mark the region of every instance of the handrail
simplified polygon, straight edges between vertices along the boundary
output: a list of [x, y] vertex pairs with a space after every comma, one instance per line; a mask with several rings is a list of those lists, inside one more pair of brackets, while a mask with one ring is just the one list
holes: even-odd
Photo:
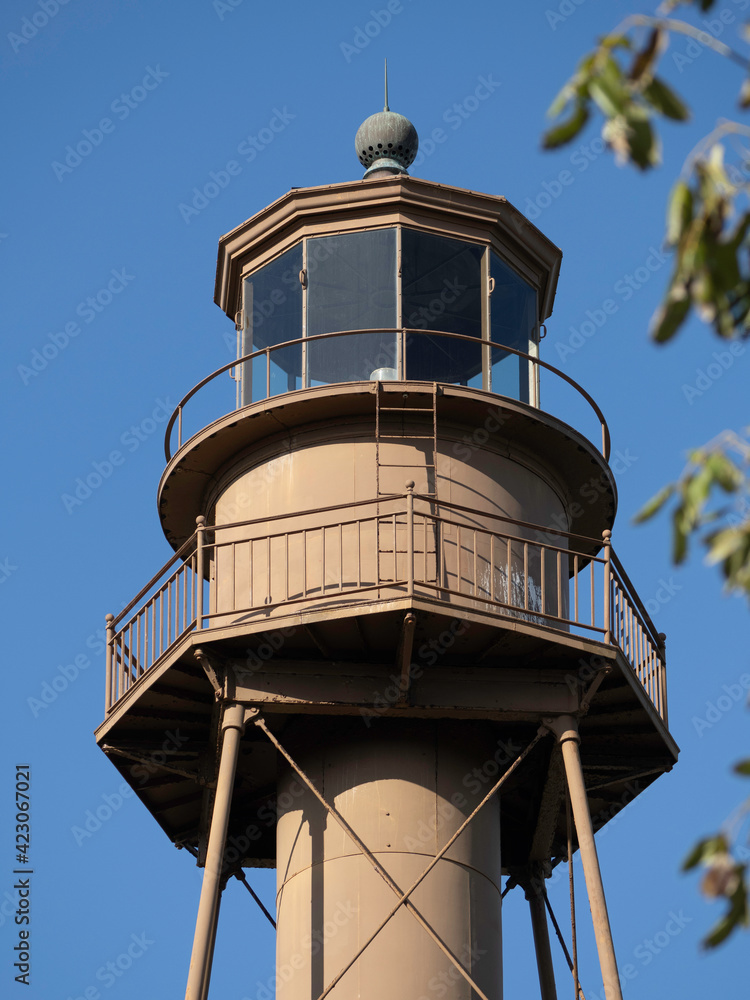
[[164, 565], [138, 593], [117, 615], [113, 617], [112, 626], [116, 626], [136, 604], [155, 584], [166, 572], [173, 564], [177, 562], [188, 549], [194, 541], [197, 533], [193, 532], [175, 552], [172, 556]]
[[[611, 549], [608, 529], [601, 540], [575, 535], [590, 545], [603, 546], [603, 555], [587, 557], [588, 570], [583, 571], [579, 550], [493, 528], [487, 520], [546, 533], [546, 527], [450, 503], [413, 493], [413, 486], [408, 492], [230, 524], [207, 526], [201, 517], [193, 534], [116, 618], [107, 615], [106, 707], [108, 712], [140, 678], [180, 644], [189, 632], [222, 628], [222, 621], [262, 612], [266, 615], [306, 604], [309, 610], [343, 599], [350, 602], [369, 592], [396, 589], [409, 597], [434, 591], [440, 601], [453, 597], [478, 603], [489, 613], [512, 618], [528, 616], [540, 626], [602, 637], [605, 644], [619, 649], [661, 717], [666, 721], [666, 673], [664, 643], [618, 558]], [[295, 577], [290, 593], [289, 544], [301, 544], [303, 551], [301, 578]], [[251, 569], [245, 588], [237, 592], [235, 569], [238, 552]], [[386, 549], [381, 548], [367, 523], [383, 521], [392, 526], [386, 533]], [[482, 524], [468, 524], [460, 518], [466, 511], [486, 519]], [[343, 531], [358, 526], [354, 538], [349, 536], [345, 568]], [[285, 538], [272, 563], [270, 547]], [[358, 516], [338, 518], [354, 508], [363, 511]], [[326, 571], [326, 552], [331, 544], [330, 573]], [[397, 504], [393, 510], [383, 511], [384, 500]], [[217, 569], [212, 575], [204, 572], [210, 561]], [[253, 539], [255, 526], [266, 528]], [[280, 521], [291, 521], [286, 531]], [[563, 578], [565, 564], [570, 580]]]
[[[450, 501], [440, 501], [437, 505], [463, 512], [473, 514], [512, 524], [523, 528], [543, 533], [548, 536], [552, 534], [582, 542], [594, 544], [601, 547], [602, 539], [578, 534], [571, 532], [566, 529], [550, 526], [543, 526], [532, 522], [528, 522], [492, 512], [469, 507]], [[435, 504], [434, 498], [423, 494], [414, 493], [415, 497]], [[390, 499], [388, 496], [383, 499]]]
[[[171, 437], [175, 422], [179, 422], [178, 450], [181, 446], [182, 415], [185, 404], [206, 385], [224, 372], [262, 356], [270, 357], [271, 352], [299, 344], [309, 344], [316, 341], [345, 336], [352, 336], [376, 333], [389, 333], [400, 334], [405, 337], [410, 334], [446, 337], [463, 340], [480, 347], [498, 348], [522, 358], [555, 374], [573, 387], [589, 404], [599, 420], [602, 433], [602, 455], [608, 460], [611, 448], [611, 440], [608, 426], [601, 409], [589, 393], [569, 376], [542, 359], [501, 343], [446, 331], [409, 328], [385, 328], [364, 328], [333, 332], [298, 338], [262, 348], [226, 363], [196, 384], [180, 401], [170, 417], [165, 432], [165, 456], [168, 463], [172, 458]], [[501, 396], [498, 392], [499, 398], [514, 398]]]
[[662, 633], [658, 632], [649, 614], [640, 599], [637, 592], [623, 566], [619, 559], [612, 549], [611, 558], [613, 567], [620, 577], [627, 589], [642, 617], [644, 622], [650, 630], [653, 640], [658, 644], [661, 642], [660, 637]]

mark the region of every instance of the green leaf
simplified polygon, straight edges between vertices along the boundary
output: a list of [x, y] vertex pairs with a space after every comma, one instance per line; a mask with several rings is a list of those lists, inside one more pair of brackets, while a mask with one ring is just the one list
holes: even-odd
[[640, 109], [634, 106], [629, 108], [625, 116], [627, 127], [627, 142], [632, 160], [640, 169], [644, 170], [656, 165], [660, 162], [660, 153], [659, 144], [654, 135], [650, 122]]
[[673, 517], [672, 529], [673, 539], [672, 557], [673, 561], [677, 566], [684, 562], [687, 552], [687, 532], [689, 528], [687, 530], [678, 510]]
[[569, 80], [558, 93], [553, 100], [546, 113], [548, 117], [553, 118], [558, 116], [567, 106], [576, 94], [576, 89]]
[[669, 203], [667, 223], [667, 242], [672, 245], [677, 245], [680, 239], [692, 220], [693, 214], [693, 196], [689, 186], [683, 181], [679, 180], [674, 186], [672, 190]]
[[736, 764], [734, 768], [735, 773], [743, 775], [750, 776], [750, 759], [747, 759]]
[[621, 69], [615, 60], [609, 56], [597, 76], [592, 77], [589, 86], [589, 92], [591, 96], [606, 116], [611, 118], [624, 113], [631, 100], [628, 87], [623, 79]]
[[743, 542], [743, 533], [734, 528], [730, 528], [712, 535], [706, 559], [709, 564], [715, 564], [723, 561], [727, 559], [736, 552]]
[[738, 865], [736, 869], [739, 880], [737, 887], [729, 898], [730, 904], [729, 910], [717, 924], [703, 942], [705, 948], [714, 948], [723, 942], [735, 929], [748, 923], [747, 898], [747, 887], [744, 880], [744, 866]]
[[676, 299], [669, 297], [658, 308], [651, 321], [651, 336], [657, 343], [663, 343], [671, 339], [685, 320], [690, 310], [691, 301], [688, 296]]
[[549, 130], [543, 137], [542, 144], [544, 149], [553, 149], [570, 142], [584, 127], [589, 117], [589, 110], [582, 101], [577, 103], [575, 108], [570, 117], [559, 125]]
[[672, 120], [685, 121], [690, 118], [690, 113], [688, 108], [664, 82], [655, 77], [643, 90], [643, 96], [659, 113]]
[[744, 478], [741, 471], [727, 455], [718, 450], [710, 453], [706, 459], [706, 465], [710, 470], [716, 483], [727, 493], [736, 492], [742, 485]]
[[641, 523], [653, 517], [675, 493], [675, 484], [669, 484], [657, 492], [637, 513], [634, 518], [634, 523]]
[[697, 866], [700, 862], [720, 853], [726, 853], [727, 847], [725, 838], [721, 835], [717, 835], [711, 837], [705, 838], [699, 841], [683, 862], [682, 867], [682, 871], [687, 871], [692, 869]]

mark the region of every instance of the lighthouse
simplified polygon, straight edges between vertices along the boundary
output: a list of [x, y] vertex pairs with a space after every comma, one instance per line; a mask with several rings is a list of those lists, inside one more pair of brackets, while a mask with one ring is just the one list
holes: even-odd
[[[607, 423], [593, 396], [539, 356], [542, 333], [553, 308], [562, 252], [506, 199], [409, 176], [419, 143], [415, 126], [390, 108], [361, 124], [354, 145], [365, 175], [349, 182], [291, 190], [220, 239], [214, 300], [237, 329], [237, 356], [187, 391], [169, 420], [157, 507], [172, 556], [117, 617], [108, 615], [105, 715], [96, 740], [174, 844], [192, 853], [203, 872], [186, 998], [206, 1000], [225, 880], [255, 867], [276, 867], [276, 996], [285, 1000], [412, 1000], [439, 995], [450, 1000], [502, 1000], [502, 897], [515, 886], [528, 899], [536, 959], [528, 994], [556, 998], [544, 881], [579, 850], [607, 1000], [622, 996], [595, 835], [620, 806], [673, 766], [679, 752], [668, 730], [665, 647], [612, 544], [617, 497]], [[580, 401], [581, 427], [544, 408], [545, 389], [556, 383]], [[566, 952], [576, 990], [581, 978], [574, 947]], [[179, 727], [180, 742], [162, 752], [168, 726]]]

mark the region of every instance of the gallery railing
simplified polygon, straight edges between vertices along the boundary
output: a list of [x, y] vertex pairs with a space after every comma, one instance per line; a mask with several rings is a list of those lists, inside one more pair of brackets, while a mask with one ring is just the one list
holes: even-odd
[[107, 615], [106, 710], [110, 711], [130, 688], [189, 634], [301, 612], [313, 613], [347, 604], [403, 597], [423, 597], [443, 602], [456, 611], [475, 610], [569, 634], [588, 636], [619, 648], [664, 722], [667, 718], [664, 636], [659, 634], [611, 546], [609, 531], [599, 540], [434, 500], [408, 491], [404, 494], [267, 518], [208, 527], [200, 517], [195, 532], [118, 616]]
[[185, 414], [187, 405], [226, 372], [239, 372], [234, 378], [239, 379], [248, 363], [260, 360], [265, 361], [265, 389], [256, 401], [282, 394], [272, 392], [271, 370], [274, 356], [283, 357], [283, 352], [295, 347], [301, 348], [301, 380], [303, 385], [309, 384], [307, 361], [312, 346], [321, 341], [342, 337], [365, 337], [374, 334], [394, 334], [398, 340], [394, 360], [397, 379], [423, 381], [424, 377], [417, 363], [410, 362], [407, 344], [411, 338], [424, 337], [446, 339], [449, 351], [451, 343], [474, 346], [481, 357], [481, 366], [486, 378], [485, 384], [490, 385], [493, 352], [501, 352], [505, 355], [514, 355], [532, 365], [534, 370], [544, 369], [569, 386], [583, 399], [593, 412], [599, 425], [602, 455], [608, 460], [610, 451], [610, 437], [608, 427], [599, 407], [591, 396], [569, 376], [537, 357], [505, 345], [464, 335], [431, 330], [382, 328], [340, 331], [293, 340], [260, 349], [227, 363], [203, 379], [184, 396], [171, 415], [165, 434], [165, 453], [168, 463], [176, 451], [197, 432], [211, 422], [241, 407], [237, 399], [235, 407], [226, 407], [222, 400], [218, 404], [219, 412], [210, 417], [201, 407], [198, 426], [191, 433], [185, 430]]

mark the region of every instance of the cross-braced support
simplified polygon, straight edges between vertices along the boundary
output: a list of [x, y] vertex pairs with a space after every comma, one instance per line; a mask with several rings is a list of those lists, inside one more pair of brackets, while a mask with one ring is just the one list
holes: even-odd
[[488, 1000], [485, 994], [472, 978], [461, 962], [425, 919], [411, 900], [411, 895], [443, 857], [486, 803], [492, 799], [502, 785], [546, 734], [546, 729], [542, 726], [535, 737], [507, 769], [428, 865], [424, 871], [405, 892], [401, 890], [343, 817], [324, 797], [312, 781], [265, 725], [263, 718], [259, 716], [254, 721], [296, 772], [326, 810], [340, 826], [377, 873], [394, 893], [398, 901], [376, 929], [317, 998], [323, 1000], [361, 956], [365, 950], [402, 906], [408, 910], [479, 997]]

